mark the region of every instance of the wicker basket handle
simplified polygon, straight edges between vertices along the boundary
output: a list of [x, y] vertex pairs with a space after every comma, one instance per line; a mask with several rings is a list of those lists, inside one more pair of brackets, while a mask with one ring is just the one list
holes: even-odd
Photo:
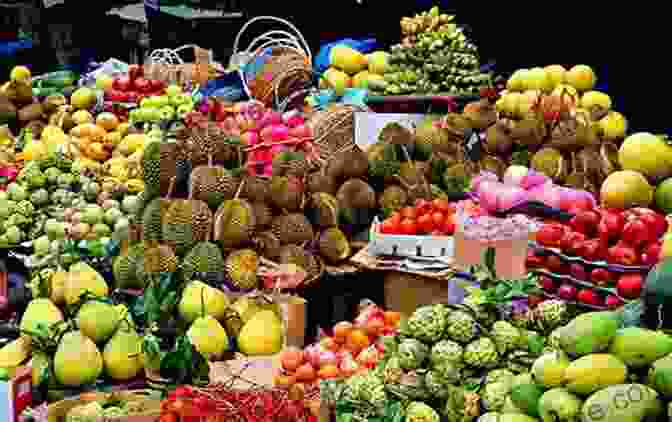
[[[308, 44], [303, 36], [296, 26], [290, 22], [284, 19], [272, 16], [258, 16], [251, 19], [242, 26], [234, 41], [232, 52], [232, 58], [241, 53], [250, 53], [250, 50], [262, 40], [271, 41], [270, 36], [273, 35], [281, 35], [287, 37], [283, 42], [290, 42], [295, 47], [300, 47], [312, 63], [312, 54]], [[254, 39], [246, 51], [240, 53], [239, 49], [240, 40], [244, 32], [254, 23], [262, 20], [271, 21], [286, 25], [292, 30], [294, 34], [286, 31], [276, 30], [267, 32], [261, 36]], [[271, 40], [275, 42], [281, 40]]]

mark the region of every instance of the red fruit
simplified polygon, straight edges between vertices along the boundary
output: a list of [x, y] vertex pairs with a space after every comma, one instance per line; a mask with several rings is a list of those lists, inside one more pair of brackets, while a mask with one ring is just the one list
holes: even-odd
[[118, 78], [113, 81], [113, 86], [112, 84], [113, 89], [126, 92], [127, 91], [131, 89], [131, 80], [127, 77], [121, 77], [123, 78]]
[[400, 226], [399, 226], [401, 234], [409, 235], [413, 235], [417, 234], [417, 226], [414, 220], [413, 220], [409, 218], [405, 218], [400, 224]]
[[591, 281], [598, 286], [604, 286], [608, 285], [612, 278], [610, 272], [603, 268], [596, 268], [591, 271], [590, 276]]
[[659, 240], [651, 243], [645, 247], [640, 260], [643, 265], [652, 266], [658, 263], [660, 259], [662, 248], [662, 244]]
[[644, 213], [640, 215], [639, 220], [643, 222], [650, 230], [654, 239], [656, 239], [664, 235], [667, 229], [667, 222], [666, 218], [662, 215], [658, 213], [652, 211], [649, 213]]
[[543, 275], [540, 279], [540, 283], [539, 283], [541, 288], [548, 293], [554, 293], [558, 287], [554, 280], [549, 277]]
[[623, 305], [623, 301], [615, 295], [611, 295], [606, 298], [605, 305], [610, 309], [616, 309]]
[[608, 210], [603, 213], [600, 223], [603, 223], [605, 232], [607, 233], [610, 239], [614, 239], [618, 237], [622, 231], [625, 224], [625, 219], [623, 215], [619, 212]]
[[402, 219], [401, 215], [397, 212], [395, 212], [391, 214], [390, 215], [388, 218], [390, 221], [397, 225], [401, 223]]
[[598, 239], [591, 239], [579, 243], [575, 248], [576, 255], [588, 261], [596, 261], [600, 260], [604, 258], [606, 254], [605, 249], [605, 245]]
[[424, 199], [418, 199], [415, 204], [415, 206], [418, 215], [426, 214], [432, 210], [432, 202]]
[[578, 211], [574, 217], [570, 221], [570, 226], [576, 231], [590, 236], [596, 232], [598, 224], [600, 223], [601, 217], [596, 211], [590, 210], [586, 210], [584, 211]]
[[435, 227], [442, 227], [445, 221], [445, 217], [444, 214], [438, 211], [434, 211], [431, 215], [432, 220]]
[[573, 231], [568, 231], [562, 239], [560, 243], [560, 247], [566, 255], [576, 255], [576, 247], [588, 239], [586, 235], [582, 233]]
[[401, 209], [400, 213], [402, 218], [411, 219], [413, 219], [417, 218], [417, 211], [415, 208], [411, 207], [405, 207]]
[[637, 273], [632, 274], [623, 274], [617, 282], [616, 286], [619, 296], [629, 299], [634, 299], [639, 297], [641, 293], [642, 288], [644, 281], [642, 275]]
[[451, 218], [446, 218], [444, 221], [443, 225], [442, 230], [445, 235], [452, 236], [455, 232], [456, 226], [454, 220]]
[[557, 256], [551, 254], [546, 260], [546, 268], [552, 272], [558, 274], [564, 274], [567, 270], [567, 266], [563, 260]]
[[536, 241], [541, 245], [547, 247], [559, 247], [562, 239], [567, 231], [566, 227], [560, 224], [551, 223], [553, 224], [546, 224], [542, 226], [536, 235]]
[[655, 239], [654, 233], [655, 227], [649, 226], [640, 218], [628, 220], [623, 228], [621, 236], [622, 241], [636, 248], [638, 248], [647, 243]]
[[564, 284], [559, 287], [559, 288], [557, 292], [558, 296], [562, 299], [568, 301], [572, 301], [576, 298], [577, 291], [576, 287], [570, 284]]
[[154, 79], [149, 81], [150, 82], [151, 90], [157, 92], [158, 92], [162, 91], [165, 87], [165, 85], [163, 81]]
[[596, 293], [590, 289], [581, 289], [577, 294], [577, 301], [589, 305], [598, 306], [602, 305], [602, 298]]
[[418, 217], [417, 222], [417, 226], [418, 232], [423, 233], [431, 233], [434, 229], [434, 224], [430, 214], [423, 214]]
[[585, 268], [582, 264], [574, 263], [570, 265], [569, 270], [569, 274], [575, 279], [580, 280], [584, 280], [584, 281], [588, 279], [588, 276]]
[[639, 260], [638, 255], [634, 248], [625, 243], [621, 241], [609, 249], [607, 257], [607, 261], [612, 264], [616, 264], [628, 266], [629, 265], [637, 265]]
[[545, 301], [545, 297], [542, 295], [529, 294], [527, 298], [529, 308], [530, 307], [535, 307], [539, 304]]
[[180, 386], [182, 387], [177, 387], [174, 391], [175, 396], [181, 398], [189, 398], [194, 396], [194, 393], [190, 387], [186, 386]]
[[536, 255], [533, 251], [529, 251], [526, 260], [526, 264], [527, 268], [537, 268], [544, 267], [545, 265], [545, 261], [544, 257]]
[[450, 204], [448, 200], [442, 199], [434, 199], [432, 202], [432, 208], [437, 211], [439, 211], [445, 214], [450, 214], [451, 209]]
[[135, 103], [139, 103], [141, 100], [141, 96], [137, 93], [132, 91], [127, 93], [126, 92], [125, 101], [122, 102]]
[[382, 224], [380, 229], [382, 234], [398, 234], [399, 232], [399, 225], [389, 218], [385, 220], [384, 220]]

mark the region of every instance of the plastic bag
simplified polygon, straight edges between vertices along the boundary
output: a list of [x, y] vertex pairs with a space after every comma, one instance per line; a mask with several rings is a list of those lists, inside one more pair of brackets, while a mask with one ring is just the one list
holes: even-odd
[[523, 189], [517, 186], [506, 185], [502, 183], [490, 180], [487, 180], [480, 183], [477, 193], [481, 205], [488, 213], [494, 213], [507, 210], [527, 201], [528, 197], [527, 192]]
[[335, 46], [344, 44], [362, 53], [369, 53], [379, 46], [377, 40], [372, 38], [363, 40], [356, 40], [348, 38], [330, 43], [322, 46], [314, 59], [314, 69], [319, 73], [324, 72], [329, 67], [330, 57], [329, 59], [331, 48]]

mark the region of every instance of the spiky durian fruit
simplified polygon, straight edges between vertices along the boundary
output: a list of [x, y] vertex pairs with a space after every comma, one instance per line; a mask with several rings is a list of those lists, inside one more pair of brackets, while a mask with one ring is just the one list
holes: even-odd
[[323, 265], [320, 259], [310, 252], [305, 250], [302, 246], [294, 244], [288, 244], [281, 247], [278, 253], [278, 262], [281, 264], [291, 264], [296, 265], [304, 269], [307, 273], [309, 278], [314, 278], [320, 275], [323, 269]]
[[333, 195], [322, 192], [314, 193], [310, 196], [305, 213], [313, 225], [324, 228], [336, 226], [338, 223], [339, 210], [337, 200]]
[[196, 244], [185, 257], [181, 265], [182, 275], [185, 280], [192, 280], [198, 274], [200, 277], [212, 282], [221, 282], [223, 273], [225, 269], [225, 263], [224, 258], [220, 249], [215, 243], [208, 241], [204, 241]]
[[290, 176], [303, 177], [310, 171], [311, 167], [310, 163], [306, 158], [304, 153], [298, 152], [285, 151], [274, 157], [272, 165], [273, 167], [273, 176]]
[[223, 202], [215, 213], [214, 220], [214, 240], [220, 243], [221, 246], [226, 249], [233, 248], [243, 245], [251, 240], [251, 236], [256, 224], [254, 211], [251, 205], [248, 201], [241, 199], [231, 199]]
[[258, 287], [258, 280], [257, 273], [259, 262], [259, 258], [256, 252], [252, 249], [242, 249], [231, 252], [227, 257], [225, 263], [226, 276], [229, 282], [235, 287], [239, 289], [246, 290], [253, 289]]
[[379, 142], [384, 143], [400, 145], [410, 144], [413, 143], [413, 133], [407, 128], [403, 126], [397, 122], [388, 123], [380, 132], [378, 138]]
[[145, 244], [143, 259], [143, 265], [145, 273], [149, 274], [172, 273], [176, 271], [177, 267], [177, 258], [171, 248], [165, 245], [151, 246]]
[[324, 192], [333, 195], [337, 192], [338, 186], [337, 179], [331, 175], [327, 174], [325, 170], [321, 170], [314, 172], [310, 173], [306, 178], [306, 190], [311, 193]]
[[320, 254], [328, 261], [333, 264], [336, 264], [348, 258], [351, 254], [350, 244], [344, 233], [337, 227], [329, 227], [320, 234], [318, 243]]
[[268, 227], [272, 223], [273, 215], [271, 209], [267, 203], [263, 202], [252, 202], [251, 205], [254, 212], [256, 225], [255, 228], [256, 231], [260, 231]]
[[314, 236], [313, 227], [303, 213], [292, 213], [285, 215], [279, 216], [274, 219], [272, 225], [272, 230], [273, 232], [283, 244], [301, 243], [312, 240]]
[[147, 198], [154, 198], [160, 194], [161, 178], [161, 143], [157, 141], [149, 143], [144, 149], [142, 161], [143, 175], [143, 179]]
[[329, 160], [325, 173], [337, 179], [345, 179], [365, 177], [367, 175], [369, 167], [368, 156], [359, 147], [356, 146], [340, 152]]
[[212, 230], [213, 222], [213, 215], [209, 207], [205, 202], [198, 200], [177, 199], [171, 201], [163, 217], [162, 234], [163, 241], [174, 249], [176, 254], [180, 256], [186, 253], [198, 242], [206, 240]]
[[130, 247], [125, 255], [121, 255], [114, 260], [113, 269], [114, 278], [117, 288], [126, 289], [144, 288], [144, 280], [139, 280], [136, 273], [138, 264], [142, 259], [144, 255], [144, 244], [139, 243]]
[[146, 206], [143, 212], [142, 219], [142, 223], [143, 239], [147, 241], [161, 241], [163, 237], [163, 229], [162, 231], [163, 217], [169, 204], [169, 200], [157, 197], [150, 201]]
[[301, 179], [293, 176], [274, 176], [271, 181], [270, 196], [271, 203], [277, 208], [291, 212], [297, 211], [301, 208], [304, 196], [304, 185]]
[[240, 198], [247, 199], [252, 202], [264, 202], [268, 200], [270, 191], [270, 180], [266, 177], [246, 175], [242, 179], [242, 187], [240, 195]]
[[406, 205], [408, 201], [408, 195], [405, 189], [397, 185], [391, 185], [386, 188], [380, 196], [378, 203], [382, 209], [393, 212], [398, 210]]
[[205, 202], [213, 209], [217, 209], [225, 200], [233, 198], [239, 185], [239, 179], [234, 177], [230, 171], [223, 167], [209, 166], [200, 166], [192, 170], [190, 188], [190, 197], [201, 200]]
[[280, 241], [276, 235], [271, 231], [264, 231], [255, 235], [253, 239], [253, 243], [258, 254], [272, 260], [276, 260], [278, 258], [280, 249], [282, 245]]
[[376, 207], [376, 199], [375, 192], [372, 187], [361, 179], [349, 179], [340, 187], [336, 195], [339, 206], [346, 209], [371, 209]]

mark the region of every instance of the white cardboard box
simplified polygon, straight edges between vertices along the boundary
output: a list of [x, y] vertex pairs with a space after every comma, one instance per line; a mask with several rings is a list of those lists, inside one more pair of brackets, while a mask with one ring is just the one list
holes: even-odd
[[390, 255], [406, 257], [424, 256], [425, 257], [454, 257], [454, 238], [450, 236], [409, 235], [384, 234], [379, 231], [380, 223], [376, 217], [370, 229], [370, 239], [368, 249], [371, 254], [376, 255]]

